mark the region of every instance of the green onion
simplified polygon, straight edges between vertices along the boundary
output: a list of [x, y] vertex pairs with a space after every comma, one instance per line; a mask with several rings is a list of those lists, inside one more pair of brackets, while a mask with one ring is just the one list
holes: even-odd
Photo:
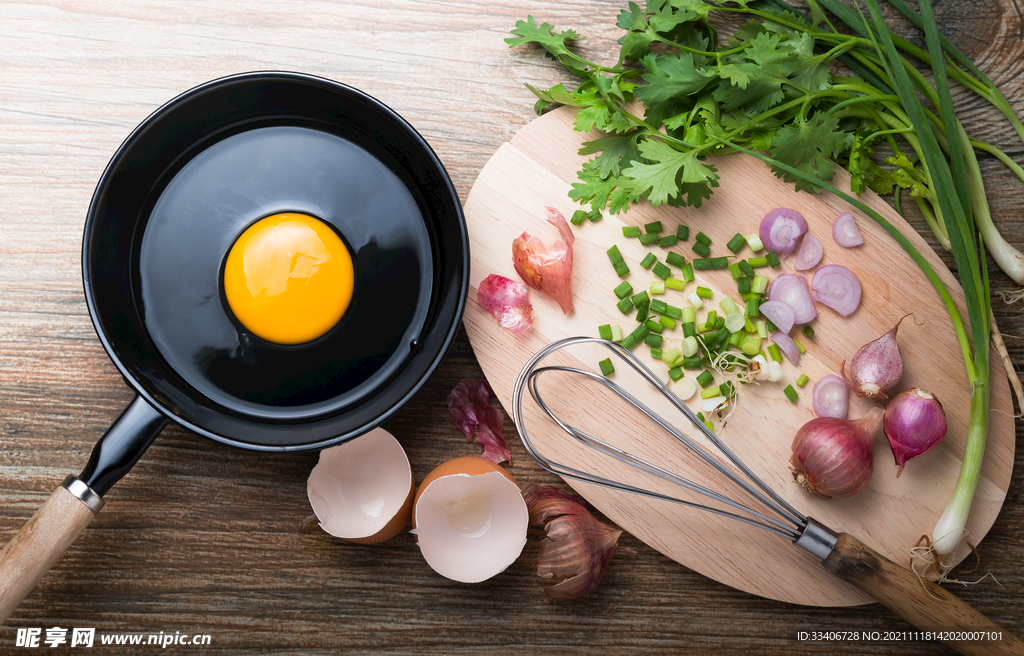
[[711, 246], [712, 240], [707, 235], [702, 232], [698, 232], [698, 233], [695, 237], [696, 242], [698, 242], [707, 246]]
[[648, 335], [645, 339], [645, 344], [652, 347], [660, 347], [663, 341], [663, 336], [657, 333], [653, 333]]
[[652, 281], [650, 284], [649, 290], [651, 294], [664, 294], [666, 289], [666, 282], [658, 280], [660, 281]]
[[745, 323], [745, 318], [741, 312], [736, 311], [728, 314], [725, 319], [725, 328], [731, 333], [736, 333], [744, 327]]
[[741, 311], [733, 299], [729, 297], [725, 297], [720, 301], [719, 305], [726, 315], [736, 313]]
[[682, 339], [680, 346], [681, 354], [685, 357], [690, 357], [695, 355], [699, 349], [699, 345], [695, 336], [689, 336]]
[[659, 299], [655, 299], [650, 302], [650, 310], [660, 314], [664, 314], [668, 306], [668, 304], [664, 301]]
[[684, 337], [696, 336], [697, 332], [695, 323], [691, 322], [686, 322], [681, 324]]
[[614, 342], [621, 342], [623, 338], [621, 327], [618, 325], [612, 325], [611, 328], [612, 333], [611, 340]]
[[653, 319], [648, 319], [643, 325], [651, 332], [656, 333], [660, 333], [664, 330], [665, 326], [658, 322]]
[[654, 265], [652, 273], [663, 280], [667, 280], [671, 275], [671, 270], [664, 264], [659, 262]]
[[695, 310], [699, 309], [703, 306], [703, 302], [699, 296], [694, 292], [690, 292], [687, 296], [687, 298]]
[[770, 320], [766, 320], [767, 327], [767, 331], [770, 333], [777, 331], [779, 329]]
[[669, 252], [666, 256], [666, 262], [670, 265], [675, 266], [681, 268], [685, 263], [685, 258], [681, 255], [675, 252]]
[[679, 320], [684, 323], [696, 323], [696, 309], [692, 307], [682, 307], [681, 310], [681, 314]]
[[652, 253], [647, 253], [640, 263], [641, 267], [648, 270], [657, 262], [657, 257]]
[[[768, 266], [768, 258], [764, 256], [756, 257], [748, 258], [748, 264], [753, 268], [760, 268]], [[753, 275], [752, 273], [747, 275]]]
[[[744, 317], [744, 331], [749, 334], [756, 334], [758, 331], [755, 323], [748, 317]], [[759, 338], [761, 336], [758, 334]]]
[[667, 305], [664, 314], [670, 318], [677, 320], [681, 319], [682, 312], [682, 308], [670, 305]]
[[802, 373], [795, 382], [798, 387], [804, 387], [809, 380], [808, 376]]
[[800, 342], [797, 338], [793, 338], [794, 343], [796, 344], [798, 348], [800, 353], [802, 354], [806, 353], [806, 349]]
[[743, 277], [737, 281], [737, 291], [742, 295], [750, 293], [751, 283], [750, 278]]
[[693, 260], [692, 265], [695, 270], [711, 270], [713, 267], [713, 262], [712, 258], [699, 258]]
[[729, 345], [734, 347], [739, 348], [744, 337], [744, 333], [739, 331], [733, 333], [729, 336], [728, 343]]
[[780, 260], [778, 256], [775, 252], [768, 252], [767, 257], [767, 261], [768, 265], [772, 268], [778, 268], [781, 264]]
[[637, 309], [637, 314], [635, 318], [637, 322], [644, 322], [647, 318], [649, 311], [649, 304], [645, 303], [640, 305]]
[[664, 280], [666, 288], [678, 291], [684, 289], [685, 285], [685, 281], [669, 277]]
[[746, 317], [753, 318], [759, 316], [759, 305], [760, 303], [759, 298], [751, 298], [746, 302], [745, 315]]
[[747, 235], [745, 239], [751, 251], [756, 252], [760, 251], [764, 248], [763, 243], [759, 237], [759, 235], [755, 233], [756, 234]]
[[706, 326], [705, 331], [714, 329], [716, 323], [717, 317], [717, 313], [715, 310], [711, 310], [707, 313], [705, 325]]
[[727, 246], [728, 249], [735, 254], [739, 252], [746, 244], [746, 240], [741, 234], [737, 233], [728, 241]]
[[624, 348], [628, 350], [632, 350], [637, 345], [638, 341], [632, 334], [626, 336], [621, 340], [620, 345]]
[[676, 325], [677, 321], [674, 319], [666, 315], [659, 317], [658, 321], [666, 328], [670, 330], [674, 329]]
[[677, 227], [676, 234], [678, 240], [683, 241], [687, 240], [689, 236], [689, 230], [688, 226], [684, 225], [680, 225]]
[[768, 338], [769, 332], [766, 320], [758, 320], [755, 325], [757, 334], [760, 338], [764, 339]]
[[713, 269], [724, 269], [728, 267], [729, 263], [728, 258], [723, 256], [724, 257], [717, 257], [711, 259], [711, 265]]
[[613, 290], [614, 294], [620, 299], [624, 298], [629, 295], [633, 292], [633, 288], [631, 284], [627, 281], [623, 281]]
[[592, 210], [586, 214], [588, 218], [589, 218], [590, 222], [598, 222], [603, 218], [603, 214], [598, 210]]
[[663, 227], [661, 221], [656, 221], [647, 224], [646, 223], [644, 227], [647, 233], [657, 233], [662, 231]]
[[583, 221], [587, 218], [587, 212], [581, 209], [575, 211], [570, 219], [570, 223], [577, 226], [581, 225]]
[[690, 282], [695, 279], [694, 270], [692, 263], [688, 263], [682, 267], [682, 271], [681, 275], [684, 282]]
[[606, 377], [610, 375], [615, 372], [614, 366], [610, 358], [605, 359], [600, 361], [599, 365], [602, 375]]
[[692, 249], [693, 251], [702, 257], [708, 257], [710, 254], [710, 250], [709, 246], [699, 241], [697, 241], [693, 244]]
[[669, 236], [661, 237], [658, 241], [659, 246], [663, 248], [669, 248], [673, 246], [677, 243], [677, 237], [674, 235], [667, 235]]
[[670, 378], [675, 382], [683, 378], [684, 374], [682, 368], [677, 366], [670, 369], [668, 373]]
[[605, 324], [598, 327], [598, 331], [600, 339], [611, 340], [612, 338], [612, 328], [610, 324]]
[[751, 292], [757, 294], [762, 294], [766, 293], [769, 281], [768, 276], [759, 275], [752, 277], [751, 288]]
[[610, 260], [613, 264], [616, 262], [623, 261], [623, 258], [617, 246], [614, 245], [606, 251]]
[[697, 382], [702, 388], [706, 388], [711, 385], [714, 379], [713, 375], [709, 370], [705, 370], [695, 378]]
[[745, 260], [741, 260], [738, 264], [742, 272], [747, 276], [753, 278], [756, 274], [755, 270], [749, 262]]
[[618, 309], [624, 314], [628, 314], [634, 307], [631, 300], [627, 297], [619, 301], [617, 304]]
[[612, 264], [617, 275], [621, 278], [629, 273], [629, 269], [625, 261], [620, 260]]
[[622, 233], [624, 237], [640, 237], [642, 233], [641, 227], [637, 226], [622, 226]]
[[649, 245], [657, 242], [659, 238], [657, 233], [649, 232], [639, 236], [639, 240], [642, 245]]
[[717, 333], [712, 337], [715, 343], [720, 345], [726, 343], [730, 335], [730, 331], [725, 326], [725, 319], [720, 317], [721, 321], [721, 325], [720, 327], [716, 321]]
[[703, 299], [712, 298], [713, 294], [712, 290], [709, 288], [701, 286], [697, 286], [696, 291], [697, 295]]
[[700, 355], [696, 355], [690, 356], [683, 357], [683, 361], [682, 365], [683, 369], [692, 370], [696, 369], [700, 369], [702, 365], [702, 359]]
[[720, 395], [720, 387], [713, 387], [701, 390], [700, 394], [702, 399], [706, 399], [715, 397]]
[[629, 337], [631, 337], [638, 343], [642, 341], [647, 337], [650, 332], [645, 324], [641, 323], [630, 333]]
[[732, 263], [728, 268], [734, 280], [738, 280], [745, 275], [740, 267], [739, 263]]
[[641, 305], [650, 303], [650, 298], [646, 291], [642, 291], [632, 296], [630, 300], [635, 307], [639, 308]]
[[657, 359], [662, 359], [662, 350], [659, 348], [652, 347], [650, 351], [652, 358]]
[[798, 394], [792, 385], [787, 385], [784, 391], [785, 395], [791, 402], [795, 403], [798, 398]]
[[776, 344], [772, 343], [767, 348], [767, 353], [771, 360], [781, 363], [783, 360], [780, 348]]
[[809, 324], [802, 325], [801, 331], [805, 337], [810, 338], [814, 336], [815, 332], [813, 327]]
[[740, 343], [740, 348], [743, 353], [749, 356], [755, 356], [760, 351], [761, 339], [755, 335], [747, 334]]
[[719, 387], [721, 395], [722, 395], [728, 398], [734, 394], [734, 389], [731, 381], [724, 381]]
[[662, 358], [665, 362], [671, 365], [672, 362], [683, 357], [680, 349], [675, 347], [667, 350], [663, 351]]

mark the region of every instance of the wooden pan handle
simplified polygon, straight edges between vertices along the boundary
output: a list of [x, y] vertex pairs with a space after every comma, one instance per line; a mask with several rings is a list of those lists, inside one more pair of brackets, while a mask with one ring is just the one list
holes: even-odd
[[[948, 591], [889, 560], [849, 534], [839, 533], [836, 545], [822, 563], [826, 570], [861, 589], [917, 628], [934, 634], [934, 638], [969, 656], [1007, 654], [1024, 655], [1024, 643]], [[996, 639], [979, 639], [984, 632], [995, 635]]]
[[0, 553], [0, 624], [2, 624], [92, 520], [103, 504], [102, 499], [93, 493], [91, 489], [75, 477], [70, 476], [55, 491]]

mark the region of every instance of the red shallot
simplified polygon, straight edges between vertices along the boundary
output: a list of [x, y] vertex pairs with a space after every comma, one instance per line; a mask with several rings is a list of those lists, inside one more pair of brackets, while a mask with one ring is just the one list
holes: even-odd
[[781, 274], [772, 281], [768, 291], [769, 300], [785, 303], [794, 311], [794, 324], [806, 324], [813, 320], [817, 315], [805, 278], [797, 274]]
[[575, 237], [568, 223], [557, 209], [547, 207], [548, 221], [558, 229], [563, 241], [557, 241], [548, 248], [540, 240], [525, 232], [514, 240], [512, 250], [515, 269], [527, 285], [553, 297], [558, 303], [563, 313], [567, 314], [573, 310], [571, 285], [573, 262], [573, 245]]
[[794, 268], [799, 271], [808, 270], [814, 267], [821, 261], [823, 254], [823, 244], [818, 238], [808, 232], [803, 238], [795, 259]]
[[829, 374], [820, 378], [815, 384], [812, 390], [812, 409], [818, 417], [828, 417], [842, 419], [846, 419], [848, 411], [849, 387], [843, 378], [834, 374]]
[[800, 357], [800, 350], [794, 340], [784, 333], [780, 331], [772, 334], [771, 339], [773, 342], [792, 364], [796, 365]]
[[[903, 364], [897, 341], [897, 331], [904, 315], [890, 331], [859, 349], [852, 360], [850, 374], [854, 391], [859, 396], [882, 400], [887, 398], [886, 392], [894, 387], [903, 375]], [[845, 360], [840, 367], [845, 378]]]
[[781, 301], [768, 300], [759, 305], [759, 310], [761, 314], [775, 325], [780, 332], [788, 334], [795, 323], [795, 314], [792, 307]]
[[863, 237], [859, 229], [853, 216], [850, 212], [844, 212], [835, 220], [832, 230], [832, 235], [835, 243], [842, 247], [847, 248], [855, 247], [863, 244]]
[[791, 467], [796, 481], [802, 486], [823, 499], [852, 496], [862, 490], [868, 482], [873, 470], [873, 442], [881, 426], [884, 413], [881, 408], [873, 407], [864, 416], [857, 420], [822, 417], [811, 419], [798, 430], [792, 445]]
[[862, 292], [861, 284], [855, 274], [846, 267], [836, 264], [830, 264], [822, 267], [815, 272], [811, 282], [811, 294], [815, 300], [831, 308], [843, 316], [848, 316], [856, 310], [860, 303]]
[[940, 403], [934, 395], [922, 389], [914, 388], [900, 393], [890, 401], [884, 413], [883, 428], [891, 446], [897, 468], [897, 477], [902, 473], [906, 461], [923, 454], [934, 448], [945, 435], [947, 427], [945, 415]]
[[561, 578], [556, 584], [544, 588], [544, 597], [560, 599], [578, 598], [594, 590], [600, 582], [615, 551], [634, 552], [629, 548], [618, 547], [617, 543], [622, 531], [611, 528], [597, 519], [587, 508], [582, 499], [565, 493], [551, 486], [540, 488], [534, 483], [523, 489], [531, 524], [544, 527], [546, 536], [542, 543], [538, 559], [538, 575], [544, 578]]
[[532, 306], [529, 301], [529, 291], [526, 285], [496, 274], [491, 274], [480, 283], [477, 292], [477, 300], [481, 307], [491, 313], [497, 320], [500, 326], [507, 329], [517, 336], [532, 326], [534, 319], [534, 314]]
[[800, 238], [807, 230], [807, 223], [803, 216], [795, 210], [787, 208], [777, 208], [767, 213], [762, 219], [759, 226], [759, 237], [765, 248], [776, 253], [781, 257], [793, 252]]

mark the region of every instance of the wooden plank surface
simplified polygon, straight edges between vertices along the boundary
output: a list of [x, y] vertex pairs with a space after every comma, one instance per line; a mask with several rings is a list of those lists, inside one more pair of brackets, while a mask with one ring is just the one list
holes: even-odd
[[[735, 233], [751, 234], [766, 210], [780, 206], [796, 208], [825, 246], [821, 265], [840, 264], [855, 272], [864, 287], [859, 309], [846, 318], [819, 304], [815, 331], [797, 365], [784, 360], [782, 380], [743, 386], [727, 425], [715, 417], [715, 434], [792, 507], [836, 530], [864, 536], [874, 549], [909, 564], [910, 549], [934, 527], [957, 480], [967, 431], [970, 400], [966, 373], [948, 366], [962, 357], [947, 311], [915, 262], [876, 224], [853, 207], [829, 195], [797, 194], [752, 156], [734, 155], [710, 158], [723, 183], [700, 208], [651, 208], [649, 203], [574, 229], [574, 311], [566, 315], [549, 296], [530, 294], [537, 319], [531, 331], [514, 338], [472, 300], [464, 317], [467, 331], [482, 368], [501, 402], [511, 409], [514, 385], [523, 367], [544, 345], [573, 336], [596, 336], [596, 325], [615, 324], [627, 335], [637, 323], [616, 308], [612, 291], [621, 281], [609, 264], [606, 250], [615, 243], [631, 269], [625, 279], [640, 293], [656, 278], [638, 264], [650, 252], [664, 261], [668, 251], [693, 259], [693, 237], [669, 249], [642, 246], [637, 239], [622, 238], [622, 227], [660, 222], [668, 235], [681, 224], [712, 239], [712, 255], [728, 254], [724, 245]], [[864, 491], [849, 499], [820, 500], [799, 488], [790, 472], [791, 441], [801, 425], [813, 417], [809, 384], [792, 403], [781, 391], [802, 373], [815, 382], [851, 360], [859, 347], [883, 334], [908, 313], [897, 335], [905, 372], [891, 395], [917, 386], [929, 390], [942, 401], [949, 428], [941, 444], [896, 477], [891, 448], [883, 436], [874, 443], [875, 472]], [[594, 486], [578, 486], [582, 494], [626, 530], [682, 564], [742, 590], [792, 603], [837, 606], [868, 603], [866, 595], [833, 577], [821, 576], [820, 563], [776, 536], [747, 525], [687, 507]], [[574, 131], [572, 110], [564, 107], [533, 120], [495, 154], [477, 178], [465, 207], [472, 248], [471, 300], [481, 280], [493, 273], [517, 279], [510, 255], [512, 241], [524, 230], [550, 243], [556, 231], [545, 221], [548, 206], [571, 212], [568, 191], [586, 157], [576, 154], [583, 141], [600, 137]], [[544, 387], [571, 401], [562, 405], [560, 420], [744, 504], [752, 501], [658, 429], [584, 379], [557, 378]], [[998, 514], [1010, 479], [1014, 450], [1012, 402], [1005, 375], [992, 379], [992, 415], [983, 466], [967, 531], [977, 546]], [[525, 424], [538, 451], [551, 459], [600, 476], [696, 502], [707, 501], [580, 445], [549, 419], [529, 397], [523, 405]], [[728, 270], [696, 271], [696, 280], [683, 289], [656, 297], [675, 306], [690, 306], [686, 296], [700, 284], [713, 292], [697, 315], [699, 322], [727, 296], [742, 304]], [[623, 362], [612, 379], [692, 437], [687, 422], [652, 388], [632, 379]], [[853, 210], [865, 240], [861, 247], [843, 250], [831, 240], [831, 223], [841, 212]], [[608, 355], [602, 348], [579, 346], [561, 351], [558, 363], [591, 371]], [[926, 252], [927, 246], [893, 209], [870, 191], [863, 197]], [[933, 252], [925, 255], [948, 286], [959, 291], [954, 278]], [[876, 403], [853, 396], [849, 417], [862, 417]], [[664, 349], [678, 347], [682, 336], [679, 328], [663, 330]], [[642, 346], [632, 350], [654, 371], [666, 371]], [[766, 275], [794, 274], [791, 257]], [[834, 181], [841, 189], [850, 187], [844, 171]], [[965, 542], [956, 557], [963, 559], [971, 550]], [[697, 412], [701, 404], [696, 394], [688, 404]], [[715, 384], [731, 378], [719, 374]], [[961, 293], [956, 301], [964, 313]]]
[[[12, 537], [67, 473], [80, 471], [96, 439], [132, 398], [95, 338], [85, 307], [79, 268], [80, 233], [90, 195], [106, 162], [134, 126], [166, 100], [208, 79], [245, 70], [292, 69], [336, 79], [376, 95], [415, 125], [443, 159], [464, 202], [479, 172], [495, 151], [533, 118], [533, 98], [521, 82], [545, 86], [568, 80], [555, 64], [528, 48], [509, 52], [502, 40], [516, 20], [528, 14], [585, 33], [584, 54], [606, 60], [619, 34], [613, 20], [625, 3], [611, 0], [395, 2], [166, 2], [0, 2], [0, 200], [0, 542]], [[694, 573], [626, 535], [621, 542], [638, 553], [616, 555], [597, 593], [571, 603], [543, 600], [534, 570], [539, 543], [534, 533], [518, 563], [488, 583], [470, 586], [448, 582], [427, 568], [408, 534], [378, 546], [347, 545], [321, 535], [299, 533], [300, 522], [309, 512], [304, 482], [317, 454], [263, 455], [229, 449], [171, 426], [108, 498], [108, 506], [0, 631], [0, 653], [29, 653], [14, 647], [16, 627], [96, 627], [98, 632], [211, 633], [213, 650], [236, 654], [619, 653], [937, 654], [949, 651], [924, 642], [856, 640], [825, 644], [797, 639], [798, 630], [901, 631], [910, 627], [877, 605], [841, 610], [799, 607], [749, 595]], [[953, 591], [1003, 626], [1024, 625], [1022, 454], [1019, 448], [1005, 504], [980, 549], [980, 569], [958, 577], [983, 582]], [[1019, 115], [1024, 113], [1024, 26], [1018, 0], [938, 6], [944, 31], [1001, 86]], [[443, 460], [476, 452], [451, 423], [443, 399], [459, 380], [483, 376], [463, 332], [430, 384], [387, 424], [405, 445], [418, 479]], [[996, 222], [1022, 247], [1021, 184], [990, 158], [981, 160]], [[1020, 164], [1024, 149], [987, 103], [957, 94], [958, 107], [976, 136], [1004, 148]], [[997, 295], [1013, 286], [993, 270], [994, 309], [1018, 371], [1024, 364], [1024, 322], [1020, 303], [1007, 305]], [[511, 470], [521, 482], [557, 483], [530, 461], [521, 444], [510, 438], [515, 460]], [[132, 653], [126, 649], [95, 647], [96, 653]]]

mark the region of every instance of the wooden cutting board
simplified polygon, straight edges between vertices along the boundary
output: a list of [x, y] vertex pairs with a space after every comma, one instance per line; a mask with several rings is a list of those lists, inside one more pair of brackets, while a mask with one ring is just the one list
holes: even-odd
[[[662, 220], [668, 235], [680, 223], [690, 226], [691, 239], [672, 248], [691, 261], [693, 237], [700, 230], [712, 239], [712, 255], [731, 255], [724, 246], [733, 233], [756, 233], [761, 216], [779, 205], [799, 210], [826, 247], [822, 264], [841, 263], [857, 273], [864, 287], [861, 307], [846, 319], [822, 305], [798, 367], [784, 362], [784, 381], [743, 386], [737, 408], [724, 429], [716, 419], [715, 432], [780, 495], [800, 511], [839, 531], [847, 531], [901, 564], [910, 565], [909, 549], [931, 530], [950, 497], [959, 469], [968, 420], [969, 393], [961, 354], [948, 315], [930, 284], [905, 252], [870, 219], [853, 210], [866, 242], [860, 248], [842, 249], [832, 242], [831, 223], [842, 212], [852, 209], [831, 195], [798, 193], [774, 177], [762, 162], [739, 154], [715, 158], [722, 184], [701, 209], [640, 206], [575, 228], [574, 311], [564, 316], [552, 298], [531, 290], [535, 326], [518, 337], [505, 330], [476, 301], [477, 284], [492, 272], [517, 280], [511, 257], [512, 240], [526, 230], [549, 244], [558, 238], [556, 230], [545, 221], [547, 205], [570, 217], [577, 205], [566, 196], [584, 158], [576, 153], [581, 143], [600, 135], [574, 132], [571, 113], [563, 108], [532, 121], [493, 155], [476, 180], [465, 207], [471, 240], [472, 270], [465, 324], [478, 361], [507, 412], [515, 381], [527, 359], [547, 343], [573, 335], [596, 336], [598, 324], [620, 324], [626, 333], [637, 324], [617, 311], [613, 289], [619, 282], [604, 251], [616, 243], [632, 270], [626, 279], [640, 292], [655, 277], [638, 264], [648, 249], [664, 260], [665, 250], [622, 237], [621, 227]], [[854, 498], [823, 501], [800, 490], [789, 469], [790, 444], [798, 428], [813, 416], [810, 399], [812, 382], [839, 369], [864, 344], [887, 332], [901, 317], [912, 312], [898, 332], [906, 372], [897, 390], [920, 386], [938, 395], [948, 416], [948, 435], [936, 449], [910, 462], [897, 480], [890, 447], [881, 432], [875, 444], [875, 470], [868, 487]], [[681, 505], [571, 481], [572, 486], [614, 522], [665, 555], [722, 583], [762, 596], [805, 605], [844, 606], [871, 602], [864, 594], [826, 573], [811, 555], [768, 532]], [[595, 425], [603, 437], [740, 500], [743, 494], [648, 427], [623, 420], [623, 406], [578, 379], [558, 378], [546, 383], [546, 398], [566, 420]], [[1014, 451], [1013, 411], [1007, 381], [993, 352], [992, 409], [985, 459], [959, 561], [984, 537], [998, 514], [1010, 480]], [[604, 458], [573, 442], [526, 397], [523, 416], [532, 439], [547, 456], [614, 479], [700, 499]], [[926, 256], [956, 298], [964, 318], [962, 295], [953, 276], [910, 226], [882, 200], [869, 192], [863, 200], [890, 220]], [[698, 272], [697, 284], [712, 288], [714, 309], [725, 294], [738, 297], [728, 270]], [[580, 346], [559, 361], [594, 370], [604, 354]], [[795, 404], [787, 400], [782, 390], [803, 372], [811, 379]], [[850, 417], [860, 417], [870, 406], [867, 400], [851, 397]], [[672, 305], [686, 306], [685, 292], [669, 291], [663, 298]], [[643, 399], [667, 416], [670, 412], [648, 388]], [[664, 332], [667, 345], [678, 345], [681, 329]], [[771, 276], [792, 270], [792, 256], [778, 270], [765, 269]], [[653, 366], [647, 346], [633, 351]], [[835, 183], [848, 189], [848, 177], [840, 170]], [[671, 417], [676, 426], [691, 434], [679, 414]], [[626, 382], [620, 365], [616, 381]], [[699, 410], [696, 396], [689, 404]]]

